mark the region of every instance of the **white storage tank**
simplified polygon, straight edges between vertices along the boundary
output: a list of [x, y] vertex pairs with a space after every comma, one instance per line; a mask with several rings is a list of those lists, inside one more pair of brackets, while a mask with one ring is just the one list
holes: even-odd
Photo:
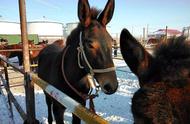
[[20, 25], [20, 23], [14, 22], [4, 21], [0, 21], [0, 34], [21, 34]]
[[187, 40], [190, 40], [190, 26], [186, 27], [184, 27], [182, 33], [183, 35], [187, 37]]
[[28, 34], [38, 34], [39, 40], [40, 42], [44, 40], [48, 40], [48, 43], [51, 43], [58, 39], [62, 39], [64, 38], [63, 35], [63, 24], [58, 22], [42, 21], [34, 21], [32, 22], [28, 22]]
[[66, 31], [67, 37], [71, 32], [71, 31], [77, 27], [78, 26], [78, 22], [75, 22], [71, 23], [67, 23], [66, 26]]

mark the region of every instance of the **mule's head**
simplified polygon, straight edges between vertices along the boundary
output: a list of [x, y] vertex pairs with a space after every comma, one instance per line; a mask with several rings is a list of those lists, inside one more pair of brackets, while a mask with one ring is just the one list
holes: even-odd
[[180, 79], [185, 79], [190, 77], [190, 64], [188, 64], [190, 61], [190, 45], [187, 44], [184, 37], [173, 38], [168, 40], [166, 43], [160, 43], [154, 51], [154, 55], [153, 56], [147, 52], [143, 46], [130, 34], [128, 30], [124, 29], [121, 33], [120, 40], [121, 53], [122, 53], [124, 59], [130, 68], [133, 73], [138, 77], [140, 84], [142, 87], [145, 83], [162, 82], [172, 82]]
[[[81, 41], [84, 48], [84, 51], [87, 59], [92, 69], [103, 69], [101, 73], [94, 72], [94, 76], [97, 81], [101, 87], [102, 91], [107, 94], [111, 94], [117, 91], [118, 84], [115, 71], [115, 70], [109, 68], [115, 67], [114, 66], [112, 58], [112, 46], [111, 44], [113, 39], [112, 38], [106, 29], [106, 26], [112, 18], [114, 10], [114, 0], [109, 0], [106, 5], [105, 9], [104, 9], [100, 14], [98, 10], [94, 9], [95, 8], [91, 9], [89, 5], [88, 0], [79, 0], [78, 7], [78, 15], [80, 22], [79, 26], [81, 27], [81, 32], [80, 30], [81, 36]], [[85, 67], [87, 71], [89, 71], [89, 67], [87, 63], [85, 62], [84, 61], [84, 56], [82, 62]]]
[[190, 80], [189, 82], [190, 74], [190, 45], [186, 42], [184, 37], [173, 38], [164, 43], [159, 44], [155, 50], [153, 56], [149, 54], [137, 40], [130, 34], [128, 30], [124, 29], [121, 33], [120, 40], [121, 53], [122, 53], [124, 59], [130, 68], [132, 72], [136, 74], [139, 79], [140, 84], [140, 88], [134, 95], [132, 99], [132, 111], [135, 123], [139, 124], [160, 123], [189, 123], [189, 117], [188, 119], [190, 109], [189, 106]]

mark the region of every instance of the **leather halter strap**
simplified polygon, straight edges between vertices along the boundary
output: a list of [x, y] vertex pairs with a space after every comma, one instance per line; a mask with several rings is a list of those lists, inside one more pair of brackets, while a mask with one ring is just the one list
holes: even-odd
[[[95, 109], [93, 101], [94, 98], [98, 96], [97, 94], [91, 94], [92, 91], [90, 87], [90, 94], [85, 94], [81, 92], [79, 92], [76, 88], [72, 86], [70, 82], [68, 80], [65, 74], [64, 67], [64, 58], [68, 49], [70, 46], [68, 46], [64, 49], [63, 53], [61, 67], [62, 72], [63, 76], [64, 79], [68, 86], [79, 96], [84, 100], [90, 99], [89, 100], [90, 111], [94, 112], [95, 114]], [[91, 87], [91, 82], [90, 85]]]

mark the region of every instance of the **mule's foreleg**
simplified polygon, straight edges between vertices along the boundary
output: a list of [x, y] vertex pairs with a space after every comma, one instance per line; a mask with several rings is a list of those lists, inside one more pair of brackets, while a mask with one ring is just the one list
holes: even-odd
[[64, 124], [64, 113], [66, 108], [56, 101], [54, 101], [53, 104], [53, 112], [56, 123], [57, 124]]
[[76, 115], [72, 114], [73, 119], [72, 120], [72, 124], [80, 124], [81, 122], [80, 117], [79, 119]]
[[[81, 124], [81, 119], [76, 116], [77, 115], [72, 114], [72, 124]], [[83, 100], [77, 101], [82, 104], [80, 105], [86, 106], [86, 101], [82, 99]]]
[[46, 98], [46, 102], [48, 109], [48, 123], [51, 124], [52, 124], [52, 120], [53, 121], [51, 109], [52, 103], [50, 96], [49, 96], [45, 93]]

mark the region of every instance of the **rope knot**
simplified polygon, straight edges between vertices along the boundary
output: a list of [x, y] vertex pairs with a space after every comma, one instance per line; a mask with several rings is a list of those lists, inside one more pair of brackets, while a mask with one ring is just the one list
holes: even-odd
[[84, 48], [81, 48], [80, 46], [78, 47], [77, 48], [78, 53], [82, 53], [83, 49]]
[[81, 65], [80, 58], [82, 57], [82, 53], [83, 49], [79, 46], [78, 48], [77, 46], [78, 56], [78, 62], [79, 68], [83, 69], [85, 67]]
[[92, 94], [94, 95], [92, 95], [88, 96], [89, 100], [89, 110], [94, 113], [96, 114], [94, 103], [93, 99], [99, 95]]

